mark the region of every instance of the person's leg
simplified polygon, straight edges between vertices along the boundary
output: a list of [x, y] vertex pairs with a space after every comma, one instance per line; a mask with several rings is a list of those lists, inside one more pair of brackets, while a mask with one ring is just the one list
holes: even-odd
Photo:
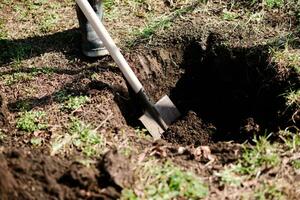
[[[86, 18], [78, 6], [76, 4], [76, 10], [80, 28], [82, 36], [81, 45], [82, 50], [83, 54], [89, 57], [96, 57], [108, 55], [108, 52], [101, 41], [96, 34], [91, 25], [87, 20]], [[102, 20], [103, 16], [103, 5], [102, 0], [89, 0], [89, 2], [99, 18]]]

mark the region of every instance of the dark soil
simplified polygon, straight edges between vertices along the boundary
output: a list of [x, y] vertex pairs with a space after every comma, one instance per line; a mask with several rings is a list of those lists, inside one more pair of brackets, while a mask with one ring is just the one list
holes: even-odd
[[[148, 92], [157, 100], [164, 94], [168, 94], [182, 114], [181, 120], [171, 126], [169, 131], [164, 136], [168, 141], [183, 144], [189, 144], [202, 145], [207, 144], [211, 141], [232, 141], [243, 142], [266, 130], [276, 132], [282, 127], [292, 126], [294, 123], [289, 120], [295, 111], [291, 109], [286, 110], [284, 92], [292, 88], [296, 89], [300, 87], [300, 82], [297, 73], [291, 70], [283, 72], [271, 62], [267, 45], [252, 45], [250, 40], [246, 47], [233, 47], [223, 44], [229, 39], [216, 33], [205, 34], [200, 31], [195, 33], [195, 24], [186, 24], [186, 27], [190, 27], [191, 35], [185, 32], [185, 38], [183, 42], [176, 41], [177, 45], [170, 47], [166, 41], [162, 44], [158, 43], [159, 47], [154, 46], [150, 51], [141, 51], [131, 58], [139, 77], [143, 81]], [[177, 35], [181, 34], [180, 30]]]
[[2, 200], [15, 199], [101, 199], [114, 199], [118, 198], [123, 187], [129, 187], [133, 182], [133, 177], [130, 171], [130, 166], [127, 160], [115, 151], [109, 152], [101, 159], [97, 161], [96, 167], [88, 167], [76, 162], [71, 162], [65, 158], [51, 157], [36, 152], [23, 150], [10, 150], [2, 153], [0, 159], [0, 172], [1, 176], [0, 185], [0, 195]]
[[[193, 170], [198, 174], [209, 176], [213, 174], [213, 169], [236, 161], [241, 155], [242, 149], [240, 144], [248, 140], [252, 140], [253, 136], [277, 131], [288, 126], [299, 126], [300, 117], [295, 116], [295, 108], [287, 108], [283, 94], [288, 90], [297, 90], [300, 86], [299, 74], [292, 70], [282, 70], [270, 59], [269, 44], [260, 44], [262, 39], [268, 41], [275, 35], [268, 29], [262, 38], [254, 34], [251, 26], [233, 31], [236, 27], [232, 24], [227, 27], [212, 25], [207, 28], [205, 20], [208, 16], [191, 16], [190, 18], [177, 20], [171, 28], [162, 35], [151, 38], [151, 44], [146, 41], [139, 42], [124, 54], [154, 102], [167, 93], [183, 115], [163, 135], [163, 141], [149, 142], [146, 138], [141, 138], [133, 131], [141, 125], [137, 119], [143, 112], [114, 63], [109, 57], [99, 60], [90, 60], [82, 57], [79, 52], [79, 44], [73, 45], [81, 38], [77, 30], [65, 31], [48, 36], [39, 36], [27, 39], [11, 40], [4, 41], [6, 49], [14, 43], [18, 47], [32, 42], [33, 49], [22, 59], [27, 59], [54, 50], [57, 54], [51, 58], [51, 64], [62, 67], [52, 68], [52, 74], [48, 75], [41, 73], [34, 79], [10, 85], [1, 85], [0, 90], [4, 95], [0, 95], [0, 126], [7, 137], [1, 141], [0, 152], [0, 196], [2, 200], [15, 199], [118, 199], [123, 188], [131, 188], [135, 181], [131, 159], [123, 156], [115, 149], [125, 141], [129, 142], [131, 150], [136, 153], [132, 157], [155, 156], [166, 160], [170, 159], [184, 168]], [[79, 151], [64, 152], [64, 156], [49, 156], [50, 139], [58, 133], [65, 133], [70, 118], [74, 116], [98, 128], [99, 134], [103, 134], [107, 140], [106, 147], [111, 150], [100, 157], [94, 158], [94, 162], [89, 166], [83, 165], [77, 157]], [[15, 123], [21, 111], [33, 109], [47, 111], [49, 129], [31, 133], [24, 133], [16, 129]], [[71, 96], [86, 95], [91, 100], [80, 108], [72, 112], [61, 111], [58, 96], [61, 92]], [[12, 58], [6, 52], [1, 70], [1, 75], [13, 74], [16, 70], [8, 67]], [[42, 137], [42, 145], [34, 148], [29, 141], [35, 136]], [[30, 68], [25, 69], [19, 68], [19, 72], [27, 73], [32, 72]], [[34, 65], [48, 65], [42, 61], [32, 61]], [[70, 41], [71, 45], [66, 45], [64, 41]], [[118, 138], [123, 141], [117, 144]], [[97, 74], [96, 78], [91, 76]]]
[[188, 112], [186, 116], [183, 117], [183, 119], [179, 120], [170, 126], [168, 131], [164, 133], [163, 138], [168, 141], [172, 143], [176, 143], [184, 145], [190, 145], [192, 144], [196, 146], [207, 145], [211, 143], [212, 141], [212, 136], [215, 131], [215, 127], [211, 125], [204, 124], [201, 118], [197, 117], [197, 114], [193, 112]]

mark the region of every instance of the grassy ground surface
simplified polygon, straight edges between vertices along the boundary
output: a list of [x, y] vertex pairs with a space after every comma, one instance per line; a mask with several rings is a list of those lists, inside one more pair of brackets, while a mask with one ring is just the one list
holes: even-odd
[[[107, 170], [112, 179], [113, 185], [120, 193], [116, 196], [110, 198], [132, 199], [298, 199], [300, 182], [300, 92], [299, 88], [300, 68], [300, 2], [295, 0], [208, 1], [174, 0], [157, 1], [151, 0], [106, 0], [104, 22], [115, 41], [125, 55], [132, 53], [139, 54], [140, 49], [149, 51], [153, 48], [166, 48], [163, 42], [174, 36], [177, 30], [183, 36], [186, 29], [182, 25], [192, 23], [204, 34], [216, 31], [228, 39], [222, 44], [229, 48], [246, 48], [256, 46], [265, 46], [268, 53], [267, 68], [275, 69], [278, 75], [276, 81], [287, 80], [285, 91], [278, 95], [282, 100], [280, 106], [286, 123], [276, 125], [276, 129], [258, 130], [242, 142], [232, 141], [212, 142], [206, 145], [188, 145], [172, 144], [165, 141], [153, 141], [145, 129], [127, 122], [133, 120], [123, 116], [123, 106], [116, 99], [128, 99], [126, 84], [115, 64], [109, 57], [91, 60], [80, 54], [80, 39], [74, 1], [68, 0], [1, 0], [0, 5], [0, 85], [2, 104], [8, 104], [9, 112], [4, 109], [10, 124], [2, 127], [0, 134], [0, 151], [4, 154], [11, 150], [20, 149], [29, 152], [39, 152], [49, 157], [66, 159], [66, 162], [79, 163], [88, 169], [94, 169], [99, 159], [106, 158], [107, 152], [117, 150], [131, 170], [121, 170], [121, 174]], [[83, 199], [97, 199], [102, 191], [88, 187], [79, 187]], [[76, 197], [65, 197], [61, 194], [42, 189], [43, 197], [51, 199], [71, 199]], [[234, 36], [238, 31], [239, 39]], [[30, 191], [29, 187], [23, 190]], [[38, 198], [34, 195], [32, 199]]]

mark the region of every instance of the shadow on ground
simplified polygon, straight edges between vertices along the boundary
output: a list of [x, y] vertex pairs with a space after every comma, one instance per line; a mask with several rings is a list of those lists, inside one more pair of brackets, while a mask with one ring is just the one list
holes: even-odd
[[284, 95], [288, 90], [300, 88], [299, 78], [295, 72], [291, 71], [282, 75], [277, 65], [270, 61], [269, 48], [271, 44], [254, 46], [247, 48], [231, 48], [225, 45], [225, 43], [215, 35], [211, 34], [208, 38], [206, 44], [206, 48], [202, 47], [199, 42], [195, 41], [190, 42], [186, 47], [183, 55], [184, 59], [180, 66], [186, 71], [171, 91], [171, 97], [184, 116], [190, 111], [196, 112], [198, 117], [205, 121], [213, 124], [216, 128], [216, 134], [214, 134], [214, 140], [228, 140], [243, 141], [257, 133], [268, 132], [275, 131], [290, 124], [292, 111], [286, 109], [286, 102]]

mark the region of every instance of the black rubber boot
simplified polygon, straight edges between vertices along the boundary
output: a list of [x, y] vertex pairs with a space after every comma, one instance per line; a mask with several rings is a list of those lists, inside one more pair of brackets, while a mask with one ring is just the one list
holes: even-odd
[[[107, 50], [104, 46], [102, 42], [98, 37], [96, 33], [93, 29], [91, 25], [86, 18], [83, 13], [78, 6], [77, 4], [76, 6], [76, 10], [80, 28], [82, 36], [81, 45], [82, 50], [83, 54], [89, 57], [97, 57], [104, 56], [109, 54]], [[90, 4], [102, 22], [103, 14], [103, 5], [102, 0], [88, 0]]]

